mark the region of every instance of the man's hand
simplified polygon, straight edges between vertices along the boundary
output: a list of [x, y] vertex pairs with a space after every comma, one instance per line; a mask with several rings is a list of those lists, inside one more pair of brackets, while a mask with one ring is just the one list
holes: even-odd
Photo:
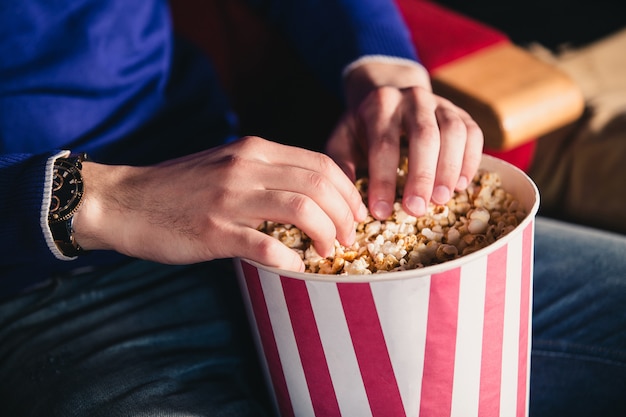
[[326, 155], [298, 148], [286, 146], [254, 137], [248, 137], [228, 145], [148, 167], [110, 166], [86, 162], [83, 169], [86, 190], [84, 203], [75, 216], [74, 225], [77, 240], [84, 249], [110, 249], [135, 257], [166, 263], [189, 263], [221, 258], [241, 256], [271, 266], [300, 271], [305, 268], [298, 255], [277, 240], [256, 229], [265, 220], [294, 224], [311, 237], [320, 255], [330, 255], [336, 237], [343, 244], [352, 244], [355, 238], [354, 222], [364, 220], [367, 211], [355, 186], [335, 163]]
[[384, 219], [390, 215], [395, 197], [396, 172], [400, 156], [401, 137], [405, 137], [408, 145], [409, 170], [403, 196], [403, 207], [407, 212], [417, 216], [424, 214], [429, 200], [441, 204], [447, 203], [455, 189], [464, 189], [472, 178], [479, 165], [482, 153], [483, 141], [482, 131], [468, 113], [447, 100], [432, 93], [428, 76], [420, 66], [376, 62], [361, 64], [349, 74], [346, 80], [348, 110], [329, 139], [326, 151], [354, 181], [358, 170], [367, 167], [369, 177], [368, 206], [375, 218]]

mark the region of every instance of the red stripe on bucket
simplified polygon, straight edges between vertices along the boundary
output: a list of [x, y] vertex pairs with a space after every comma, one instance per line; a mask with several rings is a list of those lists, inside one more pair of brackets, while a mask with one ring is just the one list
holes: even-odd
[[267, 361], [271, 379], [276, 396], [281, 416], [286, 417], [293, 417], [294, 413], [291, 402], [283, 370], [275, 340], [272, 336], [273, 332], [271, 323], [260, 280], [257, 269], [246, 262], [242, 262], [242, 267], [248, 289], [250, 295], [251, 303], [261, 340], [262, 347]]
[[362, 378], [373, 417], [402, 416], [406, 415], [380, 323], [370, 286], [368, 283], [352, 283], [346, 284], [338, 283], [337, 285], [344, 311], [347, 324], [353, 343]]
[[305, 281], [285, 277], [281, 277], [281, 281], [300, 358], [307, 383], [309, 393], [316, 416], [342, 416], [339, 407], [324, 352]]
[[507, 244], [489, 255], [487, 261], [487, 268], [483, 336], [478, 416], [499, 416], [500, 404], [503, 342], [504, 316], [504, 308], [506, 281], [507, 255]]
[[533, 221], [523, 230], [522, 251], [522, 272], [521, 305], [519, 339], [518, 389], [517, 408], [517, 416], [522, 417], [526, 416], [527, 396], [528, 361], [530, 313], [531, 285], [533, 251]]
[[420, 415], [429, 417], [450, 416], [451, 409], [456, 341], [460, 283], [460, 267], [455, 269], [431, 276], [427, 328], [424, 357], [424, 364], [420, 408]]

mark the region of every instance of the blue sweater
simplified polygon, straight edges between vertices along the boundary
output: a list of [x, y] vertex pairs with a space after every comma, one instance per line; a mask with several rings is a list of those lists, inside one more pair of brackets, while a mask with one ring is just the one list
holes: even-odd
[[[99, 162], [145, 164], [218, 144], [234, 133], [234, 120], [208, 61], [198, 51], [174, 38], [166, 0], [22, 0], [5, 3], [0, 10], [0, 228], [0, 296], [69, 269], [112, 262], [122, 257], [111, 253], [93, 253], [77, 260], [63, 259], [51, 242], [46, 220], [51, 182], [51, 163], [60, 150], [86, 151]], [[339, 95], [342, 68], [364, 55], [384, 55], [417, 60], [408, 32], [391, 0], [330, 0], [272, 1], [250, 0], [251, 4], [281, 29], [314, 72], [330, 89]], [[190, 140], [203, 134], [203, 144]]]

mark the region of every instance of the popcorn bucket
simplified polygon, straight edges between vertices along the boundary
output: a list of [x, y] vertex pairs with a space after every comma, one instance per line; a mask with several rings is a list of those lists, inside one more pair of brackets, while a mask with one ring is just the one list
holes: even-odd
[[278, 416], [342, 416], [347, 417], [446, 416], [527, 416], [529, 393], [534, 222], [539, 203], [538, 189], [523, 172], [506, 162], [484, 155], [481, 167], [500, 175], [503, 187], [523, 203], [528, 215], [512, 232], [479, 251], [441, 264], [413, 270], [370, 275], [341, 276], [291, 272], [266, 267], [244, 259], [236, 259], [239, 281], [262, 363]]

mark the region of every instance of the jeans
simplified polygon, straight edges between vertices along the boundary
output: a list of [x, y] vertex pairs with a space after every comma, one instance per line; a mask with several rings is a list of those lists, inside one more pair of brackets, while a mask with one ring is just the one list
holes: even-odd
[[251, 341], [247, 339], [247, 324], [240, 308], [237, 284], [226, 264], [218, 262], [188, 266], [165, 266], [142, 261], [137, 261], [105, 272], [100, 271], [60, 278], [47, 287], [2, 304], [0, 310], [0, 415], [9, 417], [32, 416], [42, 417], [99, 416], [265, 416], [261, 405], [264, 389], [257, 370]]
[[538, 218], [536, 230], [533, 302], [533, 333], [531, 365], [530, 415], [535, 416], [626, 416], [626, 236], [609, 234], [591, 229]]
[[[48, 286], [0, 303], [0, 416], [27, 416], [270, 416], [267, 395], [250, 336], [236, 281], [229, 260], [188, 266], [165, 266], [143, 261], [135, 261], [107, 271], [87, 272], [57, 279]], [[626, 416], [626, 238], [539, 218], [537, 222], [536, 240], [530, 416]]]

